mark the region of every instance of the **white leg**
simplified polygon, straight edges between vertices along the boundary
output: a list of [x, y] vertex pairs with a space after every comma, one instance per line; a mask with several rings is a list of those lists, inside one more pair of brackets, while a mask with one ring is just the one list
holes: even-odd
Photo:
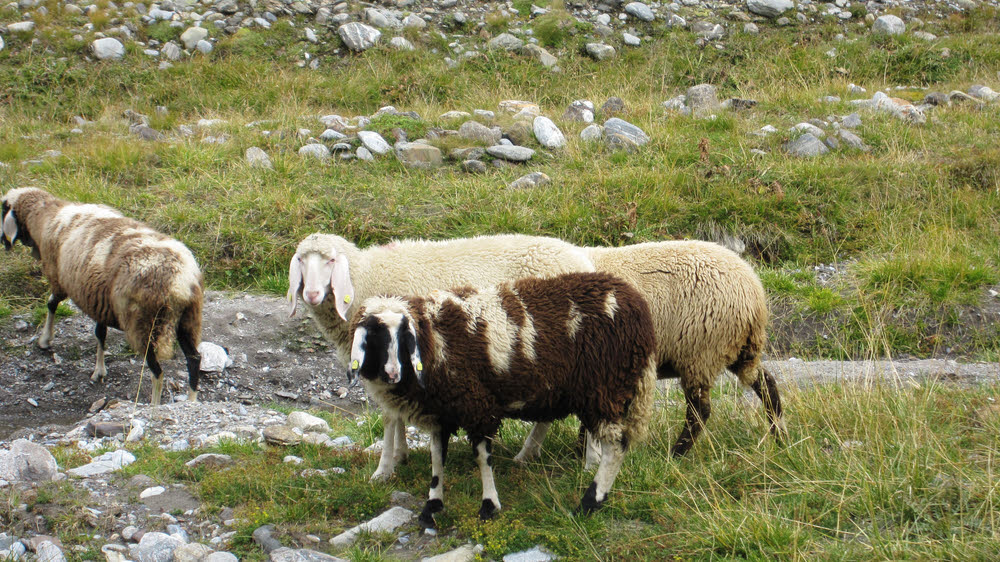
[[593, 470], [600, 462], [602, 454], [601, 447], [589, 430], [586, 434], [585, 457], [585, 471]]
[[393, 475], [395, 465], [393, 460], [396, 432], [396, 424], [402, 422], [397, 416], [383, 413], [383, 446], [378, 467], [371, 477], [371, 481], [384, 481]]
[[525, 463], [538, 457], [540, 453], [540, 449], [547, 433], [551, 426], [551, 423], [545, 422], [539, 422], [534, 425], [529, 433], [521, 450], [514, 458], [515, 462]]
[[495, 486], [491, 457], [492, 439], [488, 438], [478, 438], [474, 445], [476, 456], [476, 460], [480, 470], [483, 490], [482, 502], [479, 514], [480, 519], [485, 520], [493, 518], [500, 510], [501, 506]]
[[396, 437], [394, 441], [393, 460], [394, 462], [393, 467], [405, 461], [408, 455], [408, 446], [406, 438], [406, 425], [402, 418], [397, 418], [396, 427]]
[[57, 299], [53, 293], [48, 300], [47, 305], [47, 312], [42, 331], [37, 342], [40, 349], [49, 349], [51, 346], [51, 342], [54, 335], [54, 330], [55, 312], [62, 299]]
[[600, 508], [605, 500], [616, 478], [624, 459], [625, 450], [620, 443], [612, 442], [605, 442], [601, 444], [602, 450], [601, 460], [595, 478], [582, 499], [579, 511], [585, 514], [593, 512]]
[[431, 433], [431, 447], [432, 475], [428, 499], [418, 519], [419, 523], [425, 528], [435, 528], [433, 515], [443, 510], [444, 452], [449, 435], [445, 434], [439, 429], [434, 429]]
[[98, 340], [97, 347], [96, 363], [94, 371], [91, 378], [91, 382], [96, 383], [103, 380], [107, 372], [105, 362], [105, 342], [107, 330], [107, 326], [98, 323], [95, 328], [95, 334]]

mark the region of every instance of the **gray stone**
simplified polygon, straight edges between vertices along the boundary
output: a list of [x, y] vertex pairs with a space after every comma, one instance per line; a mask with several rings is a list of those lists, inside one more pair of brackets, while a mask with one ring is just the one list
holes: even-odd
[[826, 136], [825, 131], [819, 127], [811, 123], [805, 122], [797, 124], [789, 129], [792, 132], [809, 133], [818, 138]]
[[1000, 98], [1000, 93], [999, 93], [984, 85], [974, 85], [969, 88], [968, 93], [969, 95], [987, 102], [992, 102]]
[[648, 143], [650, 139], [646, 133], [638, 127], [619, 118], [610, 118], [604, 124], [604, 136], [612, 146], [633, 147], [643, 146]]
[[414, 14], [410, 14], [404, 18], [403, 23], [404, 28], [417, 29], [423, 29], [427, 26], [427, 22], [422, 18]]
[[533, 133], [538, 141], [543, 147], [551, 149], [559, 149], [565, 147], [566, 143], [565, 137], [561, 131], [552, 120], [544, 116], [538, 116], [533, 121]]
[[125, 47], [121, 42], [114, 38], [106, 37], [92, 42], [91, 47], [95, 57], [101, 60], [119, 60], [123, 58], [125, 54]]
[[468, 173], [477, 174], [485, 173], [487, 170], [486, 164], [481, 161], [472, 159], [464, 160], [461, 165], [463, 170]]
[[747, 0], [747, 9], [751, 12], [758, 15], [770, 18], [776, 18], [786, 11], [794, 8], [794, 3], [790, 0]]
[[27, 549], [23, 543], [19, 541], [14, 541], [5, 548], [0, 548], [0, 560], [17, 561], [24, 557]]
[[288, 415], [287, 424], [300, 429], [304, 432], [329, 432], [330, 428], [328, 424], [325, 420], [302, 411], [293, 411]]
[[180, 39], [186, 49], [190, 50], [194, 49], [198, 42], [207, 38], [208, 36], [208, 30], [200, 27], [190, 27], [181, 34]]
[[839, 140], [835, 137], [830, 136], [824, 139], [823, 141], [825, 145], [831, 149], [835, 150], [839, 148], [840, 144]]
[[182, 544], [173, 551], [173, 558], [174, 562], [201, 562], [210, 554], [215, 550], [205, 545], [197, 543], [190, 544]]
[[67, 471], [68, 474], [85, 478], [105, 474], [119, 469], [130, 464], [136, 460], [135, 456], [129, 452], [124, 450], [116, 450], [116, 451], [105, 453], [93, 459], [93, 462]]
[[499, 143], [501, 136], [501, 132], [499, 128], [491, 128], [474, 121], [469, 120], [462, 124], [458, 130], [458, 136], [460, 137], [490, 145], [495, 145]]
[[197, 350], [201, 356], [199, 368], [201, 372], [213, 372], [220, 373], [233, 364], [232, 360], [228, 355], [226, 349], [219, 345], [208, 341], [203, 341], [198, 345]]
[[889, 14], [880, 16], [876, 19], [872, 26], [872, 32], [877, 34], [896, 35], [900, 35], [904, 33], [906, 29], [904, 22], [897, 16]]
[[535, 44], [529, 43], [522, 48], [523, 51], [537, 60], [544, 66], [547, 68], [554, 68], [558, 63], [558, 58], [542, 47]]
[[510, 183], [507, 187], [511, 189], [524, 189], [537, 187], [550, 184], [551, 182], [551, 178], [542, 172], [532, 172], [517, 179]]
[[270, 552], [270, 562], [349, 562], [345, 559], [336, 557], [320, 552], [307, 549], [293, 549], [285, 547], [274, 550]]
[[704, 21], [699, 21], [692, 25], [692, 29], [697, 35], [703, 39], [710, 41], [721, 39], [725, 36], [725, 29], [722, 25]]
[[24, 21], [12, 23], [7, 25], [7, 31], [10, 33], [29, 33], [34, 31], [35, 25], [35, 21]]
[[9, 451], [0, 451], [0, 478], [9, 481], [17, 481], [40, 482], [52, 480], [58, 474], [58, 466], [56, 460], [48, 450], [42, 446], [24, 439], [18, 439], [13, 442]]
[[930, 106], [947, 106], [949, 102], [949, 96], [941, 92], [931, 92], [926, 95], [923, 100], [923, 103]]
[[130, 558], [136, 562], [172, 562], [174, 551], [183, 544], [180, 540], [164, 533], [158, 532], [147, 532], [143, 536], [139, 543], [130, 547]]
[[390, 532], [407, 523], [412, 519], [413, 515], [412, 511], [399, 506], [395, 506], [384, 512], [370, 521], [361, 524], [352, 528], [331, 539], [330, 543], [335, 546], [340, 547], [346, 546], [352, 544], [356, 539], [358, 534], [363, 531], [374, 532]]
[[358, 52], [366, 50], [374, 46], [378, 41], [381, 36], [381, 32], [370, 26], [357, 22], [353, 22], [342, 25], [338, 29], [338, 35], [348, 49]]
[[207, 453], [199, 455], [185, 464], [185, 466], [192, 468], [201, 467], [212, 469], [217, 469], [232, 465], [234, 461], [229, 455], [221, 454]]
[[302, 146], [298, 151], [299, 156], [315, 158], [322, 161], [328, 159], [331, 155], [329, 148], [322, 144], [318, 143], [313, 143]]
[[592, 142], [600, 140], [602, 136], [602, 130], [600, 126], [595, 124], [591, 124], [582, 130], [580, 134], [580, 139], [588, 142]]
[[333, 129], [326, 129], [320, 136], [319, 138], [324, 141], [339, 140], [347, 138], [347, 135]]
[[404, 166], [416, 168], [428, 169], [440, 166], [443, 162], [443, 156], [440, 150], [436, 147], [424, 143], [416, 142], [400, 142], [395, 145], [394, 149], [397, 158]]
[[89, 436], [98, 437], [113, 437], [119, 434], [124, 434], [126, 430], [125, 425], [121, 422], [95, 422], [91, 419], [86, 425], [84, 429], [84, 433]]
[[704, 116], [712, 113], [718, 110], [720, 105], [716, 92], [716, 88], [710, 84], [701, 84], [688, 88], [686, 95], [687, 102], [692, 112], [695, 116]]
[[414, 45], [410, 41], [403, 37], [397, 37], [390, 38], [389, 45], [397, 50], [410, 51], [414, 51], [415, 49]]
[[[370, 162], [374, 161], [374, 156], [371, 151], [363, 146], [357, 148], [355, 154], [357, 158], [363, 161]], [[341, 155], [342, 158], [346, 157], [348, 154], [345, 153]]]
[[204, 558], [201, 562], [238, 562], [238, 558], [230, 552], [213, 552]]
[[745, 23], [743, 27], [744, 33], [753, 34], [759, 34], [759, 29], [757, 25], [751, 22], [752, 23]]
[[0, 35], [0, 51], [2, 51], [5, 45], [3, 38]]
[[51, 541], [45, 540], [35, 548], [37, 562], [66, 562], [66, 559], [60, 547], [55, 544]]
[[862, 122], [860, 117], [857, 113], [853, 113], [846, 116], [842, 119], [840, 123], [841, 127], [848, 128], [856, 128], [861, 126]]
[[423, 558], [421, 562], [471, 562], [475, 560], [477, 556], [483, 550], [481, 546], [478, 547], [470, 544], [467, 544], [448, 552], [434, 556]]
[[914, 38], [920, 39], [928, 42], [937, 40], [937, 36], [931, 33], [924, 31], [917, 31], [912, 34]]
[[258, 147], [250, 147], [245, 152], [245, 161], [252, 167], [257, 168], [272, 169], [273, 167], [270, 159], [264, 150]]
[[645, 3], [639, 2], [631, 2], [625, 5], [624, 10], [626, 13], [642, 21], [651, 22], [655, 20], [655, 15], [651, 9]]
[[840, 129], [837, 133], [840, 139], [849, 147], [866, 152], [870, 151], [871, 149], [861, 138], [852, 132], [845, 129]]
[[620, 97], [615, 96], [608, 98], [601, 108], [602, 115], [606, 118], [619, 114], [623, 114], [626, 110], [624, 102]]
[[263, 549], [265, 553], [269, 553], [283, 547], [280, 542], [273, 538], [274, 527], [270, 525], [265, 525], [256, 529], [252, 534], [253, 540]]
[[374, 26], [380, 28], [396, 29], [397, 30], [402, 29], [403, 25], [398, 18], [389, 12], [374, 8], [367, 8], [365, 11], [365, 19]]
[[392, 146], [387, 143], [379, 133], [371, 131], [358, 131], [358, 136], [365, 148], [366, 148], [374, 154], [383, 155], [387, 154], [392, 150]]
[[533, 149], [521, 146], [515, 146], [495, 145], [487, 148], [486, 152], [492, 156], [508, 161], [517, 162], [523, 162], [531, 159], [535, 152]]
[[812, 157], [827, 153], [829, 150], [823, 142], [815, 136], [810, 133], [805, 133], [796, 139], [788, 142], [783, 145], [783, 149], [791, 155], [801, 157]]
[[298, 444], [302, 441], [302, 436], [294, 431], [290, 426], [284, 425], [273, 425], [265, 428], [262, 433], [266, 443], [273, 445], [284, 446], [293, 446]]
[[585, 47], [587, 54], [598, 61], [603, 61], [611, 58], [615, 56], [616, 52], [612, 46], [606, 44], [593, 42], [591, 43], [587, 43]]
[[172, 41], [165, 44], [161, 49], [161, 54], [168, 59], [174, 61], [179, 60], [181, 56], [182, 52], [180, 46]]
[[200, 501], [184, 488], [180, 487], [171, 487], [166, 489], [163, 493], [150, 496], [142, 499], [143, 504], [149, 509], [150, 513], [170, 513], [175, 511], [179, 511], [183, 512], [200, 507]]
[[196, 44], [195, 49], [203, 54], [207, 54], [211, 53], [213, 49], [213, 45], [209, 41], [205, 40], [199, 40]]
[[501, 34], [490, 40], [488, 44], [488, 48], [493, 49], [500, 49], [508, 51], [516, 51], [521, 49], [524, 44], [522, 40], [508, 33], [501, 33]]
[[547, 552], [540, 546], [535, 546], [534, 548], [524, 551], [505, 555], [502, 560], [505, 562], [547, 562], [555, 559], [555, 556]]
[[562, 116], [563, 120], [588, 123], [592, 123], [594, 119], [594, 107], [593, 103], [587, 100], [576, 100], [571, 103]]

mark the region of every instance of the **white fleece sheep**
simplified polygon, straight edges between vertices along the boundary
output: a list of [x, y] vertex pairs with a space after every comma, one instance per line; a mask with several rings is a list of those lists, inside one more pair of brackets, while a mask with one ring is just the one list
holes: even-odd
[[[524, 277], [546, 277], [570, 272], [593, 271], [593, 266], [583, 250], [558, 239], [520, 235], [496, 235], [440, 241], [406, 240], [362, 250], [340, 236], [316, 233], [302, 240], [290, 262], [288, 298], [291, 302], [290, 313], [294, 314], [300, 294], [322, 333], [336, 345], [341, 363], [346, 367], [350, 357], [352, 335], [347, 320], [358, 302], [373, 296], [423, 294], [433, 290], [459, 286], [486, 286]], [[405, 427], [396, 412], [388, 411], [383, 414], [384, 437], [379, 466], [371, 478], [380, 479], [391, 476], [396, 463], [406, 457]]]
[[96, 322], [95, 334], [98, 340], [96, 367], [90, 380], [101, 381], [106, 373], [104, 357], [107, 327], [121, 329], [133, 350], [143, 356], [153, 375], [151, 403], [160, 404], [163, 383], [162, 372], [158, 360], [172, 357], [175, 336], [186, 357], [190, 384], [189, 399], [196, 401], [200, 361], [197, 349], [200, 342], [203, 296], [202, 276], [194, 256], [183, 244], [106, 206], [66, 202], [38, 188], [11, 189], [2, 199], [2, 240], [8, 251], [18, 239], [39, 259], [51, 289], [46, 320], [37, 344], [44, 349], [49, 348], [53, 337], [55, 312], [59, 303], [67, 297]]

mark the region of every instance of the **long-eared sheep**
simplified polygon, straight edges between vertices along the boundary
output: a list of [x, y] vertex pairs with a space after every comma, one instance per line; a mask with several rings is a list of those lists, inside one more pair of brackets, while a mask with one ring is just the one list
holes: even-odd
[[500, 508], [491, 466], [492, 442], [504, 417], [547, 422], [575, 413], [600, 445], [603, 453], [595, 478], [581, 500], [580, 510], [587, 513], [600, 507], [615, 479], [629, 446], [645, 436], [655, 393], [655, 342], [649, 309], [643, 297], [629, 284], [605, 273], [570, 273], [547, 279], [530, 278], [479, 289], [469, 287], [435, 292], [429, 296], [375, 297], [364, 301], [351, 323], [354, 333], [351, 361], [352, 374], [362, 379], [368, 393], [386, 409], [431, 432], [432, 475], [429, 496], [419, 520], [427, 527], [433, 526], [433, 514], [443, 509], [443, 468], [447, 438], [459, 427], [467, 432], [481, 472], [483, 495], [480, 518], [491, 518]]
[[191, 251], [180, 242], [122, 215], [110, 207], [64, 201], [38, 188], [17, 188], [9, 191], [2, 199], [2, 239], [8, 251], [18, 239], [39, 259], [51, 290], [47, 305], [48, 312], [38, 343], [40, 348], [49, 349], [53, 337], [55, 312], [59, 303], [67, 297], [96, 322], [95, 334], [98, 340], [96, 364], [91, 381], [102, 381], [106, 372], [104, 357], [107, 328], [121, 329], [133, 350], [143, 356], [153, 376], [151, 403], [159, 405], [163, 386], [162, 370], [158, 361], [172, 356], [175, 337], [186, 357], [190, 388], [189, 399], [196, 401], [200, 362], [199, 346], [201, 334], [203, 287], [201, 272]]
[[[697, 241], [669, 241], [646, 243], [617, 248], [588, 248], [587, 252], [597, 271], [611, 272], [633, 285], [650, 305], [657, 343], [656, 358], [659, 378], [678, 378], [686, 399], [687, 409], [684, 427], [672, 449], [673, 456], [681, 456], [689, 450], [710, 415], [710, 391], [719, 375], [727, 368], [735, 374], [740, 382], [751, 387], [762, 401], [772, 434], [779, 438], [784, 433], [781, 404], [774, 376], [760, 364], [769, 316], [766, 295], [758, 277], [749, 264], [732, 251], [713, 243]], [[536, 424], [516, 458], [521, 461], [537, 456], [540, 445], [548, 428], [548, 424]], [[588, 454], [588, 465], [594, 458]]]
[[[350, 356], [352, 334], [347, 321], [356, 303], [373, 296], [423, 294], [433, 290], [466, 285], [486, 286], [523, 277], [546, 277], [568, 272], [593, 271], [593, 266], [583, 250], [557, 239], [519, 235], [498, 235], [440, 241], [406, 240], [362, 250], [340, 236], [316, 233], [302, 240], [290, 262], [288, 298], [291, 302], [290, 313], [294, 314], [300, 294], [322, 333], [336, 345], [341, 362], [346, 367]], [[378, 468], [372, 479], [388, 478], [407, 453], [404, 424], [390, 412], [383, 417], [384, 427], [383, 447]]]

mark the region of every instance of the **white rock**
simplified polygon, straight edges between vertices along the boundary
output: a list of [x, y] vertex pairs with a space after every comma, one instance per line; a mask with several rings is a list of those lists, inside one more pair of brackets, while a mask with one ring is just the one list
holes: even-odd
[[23, 21], [21, 22], [12, 23], [7, 25], [7, 31], [10, 33], [25, 33], [32, 32], [35, 27], [35, 21]]
[[330, 428], [328, 424], [325, 420], [302, 411], [295, 411], [290, 413], [287, 419], [287, 423], [293, 427], [297, 427], [304, 432], [329, 432]]
[[101, 60], [119, 60], [123, 58], [125, 54], [125, 47], [121, 42], [114, 38], [106, 37], [92, 42], [91, 47], [95, 57]]
[[410, 41], [403, 37], [393, 37], [389, 42], [390, 46], [398, 50], [412, 51], [416, 49]]
[[375, 154], [382, 155], [389, 153], [393, 148], [386, 142], [381, 135], [376, 132], [370, 131], [359, 131], [358, 136], [365, 148]]
[[245, 160], [251, 167], [258, 168], [272, 169], [273, 166], [268, 156], [264, 150], [258, 147], [250, 147], [245, 152]]
[[376, 532], [390, 532], [407, 523], [412, 519], [413, 515], [412, 511], [402, 507], [396, 506], [384, 512], [370, 521], [361, 524], [338, 535], [329, 540], [330, 544], [340, 547], [350, 545], [356, 540], [357, 536], [361, 531]]
[[330, 156], [330, 149], [323, 144], [313, 143], [301, 147], [298, 151], [298, 154], [303, 157], [311, 157], [321, 160], [327, 160]]
[[905, 23], [897, 16], [889, 14], [880, 16], [876, 19], [872, 26], [872, 32], [890, 35], [899, 35], [904, 33], [906, 28]]
[[201, 356], [200, 370], [204, 372], [221, 372], [234, 363], [224, 348], [212, 342], [203, 341], [197, 348]]
[[602, 136], [602, 130], [600, 126], [595, 124], [591, 124], [582, 130], [580, 134], [580, 138], [585, 141], [592, 142], [600, 140]]
[[564, 135], [550, 118], [543, 116], [538, 116], [533, 121], [533, 133], [540, 144], [544, 147], [551, 149], [557, 149], [565, 147], [566, 140]]
[[342, 25], [338, 29], [338, 34], [349, 50], [356, 51], [364, 51], [374, 46], [378, 41], [381, 36], [381, 32], [370, 26], [357, 22], [353, 22]]
[[208, 36], [208, 30], [200, 27], [190, 27], [181, 34], [180, 38], [186, 49], [190, 50], [194, 49], [198, 42], [207, 38]]
[[747, 0], [747, 7], [749, 11], [755, 14], [770, 18], [776, 18], [787, 10], [794, 8], [794, 3], [790, 0]]
[[65, 562], [66, 559], [61, 549], [50, 541], [44, 541], [36, 547], [37, 562]]
[[44, 447], [24, 439], [19, 439], [12, 442], [10, 451], [0, 451], [0, 479], [11, 481], [20, 481], [39, 482], [52, 480], [58, 472], [57, 462], [50, 452]]
[[162, 494], [166, 491], [164, 487], [160, 486], [155, 486], [144, 489], [139, 495], [140, 499], [145, 499], [149, 497], [157, 496]]

